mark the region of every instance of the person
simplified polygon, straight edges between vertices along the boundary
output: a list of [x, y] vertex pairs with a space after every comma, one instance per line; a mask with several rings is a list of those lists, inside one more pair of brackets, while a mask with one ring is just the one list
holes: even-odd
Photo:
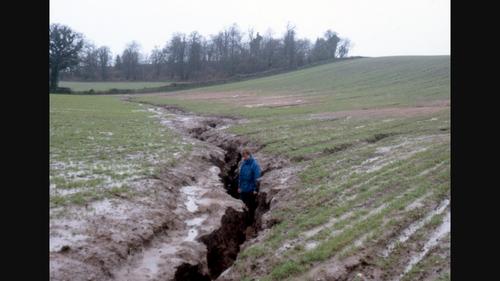
[[238, 191], [240, 198], [245, 204], [249, 210], [249, 218], [252, 219], [253, 218], [256, 206], [255, 205], [255, 198], [259, 190], [259, 184], [261, 173], [260, 167], [258, 162], [253, 157], [249, 149], [245, 147], [242, 151], [242, 155], [243, 161], [239, 172]]

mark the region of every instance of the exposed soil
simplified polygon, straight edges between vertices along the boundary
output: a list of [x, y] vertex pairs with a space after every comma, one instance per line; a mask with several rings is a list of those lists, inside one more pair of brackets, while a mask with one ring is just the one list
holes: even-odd
[[[263, 107], [270, 107], [268, 108], [278, 107], [297, 106], [319, 102], [319, 97], [309, 95], [305, 94], [291, 95], [289, 93], [285, 93], [282, 95], [270, 95], [269, 93], [263, 94], [259, 92], [239, 91], [232, 91], [228, 92], [203, 92], [175, 94], [177, 93], [168, 94], [170, 98], [181, 98], [184, 100], [207, 101], [215, 101], [248, 108]], [[156, 96], [164, 96], [165, 94], [159, 93], [152, 95]]]
[[[321, 281], [340, 280], [344, 281], [359, 280], [367, 281], [386, 280], [391, 280], [395, 281], [400, 280], [404, 274], [408, 272], [410, 268], [427, 256], [435, 251], [446, 252], [446, 243], [443, 238], [448, 234], [450, 229], [449, 209], [442, 223], [434, 229], [430, 229], [427, 235], [426, 241], [424, 245], [419, 245], [418, 240], [413, 241], [409, 244], [416, 250], [410, 250], [398, 253], [396, 256], [396, 262], [389, 268], [382, 268], [380, 261], [389, 254], [393, 247], [393, 243], [402, 239], [402, 237], [408, 238], [414, 232], [416, 227], [420, 227], [430, 219], [433, 215], [441, 213], [447, 209], [449, 202], [447, 199], [437, 205], [431, 200], [423, 200], [421, 211], [424, 213], [423, 217], [415, 221], [410, 217], [406, 217], [395, 226], [387, 229], [378, 237], [379, 243], [368, 247], [362, 246], [362, 241], [366, 236], [366, 234], [355, 241], [352, 246], [358, 248], [354, 253], [346, 257], [342, 257], [340, 252], [324, 262], [317, 263], [310, 270], [290, 280], [312, 280]], [[445, 266], [439, 264], [435, 270], [438, 274]], [[424, 276], [430, 272], [421, 272], [420, 275]], [[358, 241], [360, 242], [357, 246], [355, 245]], [[436, 278], [435, 273], [432, 277]]]
[[[192, 144], [192, 154], [173, 167], [163, 167], [157, 177], [140, 189], [146, 192], [133, 198], [119, 198], [95, 202], [85, 207], [72, 206], [59, 210], [51, 210], [51, 214], [59, 213], [59, 217], [51, 218], [50, 253], [50, 268], [51, 280], [213, 280], [232, 265], [245, 241], [256, 237], [259, 230], [269, 225], [262, 215], [268, 211], [274, 194], [294, 182], [294, 170], [280, 170], [289, 164], [287, 160], [260, 154], [260, 147], [241, 137], [229, 134], [223, 130], [238, 121], [230, 118], [196, 116], [171, 108], [151, 108], [163, 124], [183, 135], [184, 141]], [[254, 217], [249, 217], [249, 211], [238, 198], [237, 189], [238, 163], [241, 159], [240, 152], [243, 145], [251, 148], [262, 169], [262, 181]]]
[[[250, 142], [247, 138], [228, 133], [224, 130], [234, 124], [245, 121], [223, 117], [210, 117], [191, 114], [174, 107], [150, 107], [160, 121], [183, 136], [183, 141], [192, 145], [192, 152], [186, 159], [182, 159], [173, 167], [163, 167], [155, 179], [149, 179], [141, 188], [141, 195], [130, 198], [114, 198], [92, 203], [85, 207], [51, 208], [50, 237], [50, 280], [241, 280], [240, 272], [233, 271], [232, 266], [241, 250], [259, 242], [276, 222], [270, 219], [270, 214], [274, 209], [282, 207], [294, 194], [282, 191], [298, 184], [297, 173], [304, 168], [301, 163], [293, 163], [287, 159], [261, 153], [261, 145]], [[407, 218], [394, 227], [386, 230], [381, 237], [382, 243], [366, 248], [362, 246], [369, 233], [359, 238], [352, 245], [360, 249], [346, 259], [336, 255], [329, 260], [316, 265], [308, 272], [296, 279], [312, 278], [316, 280], [353, 280], [358, 277], [364, 280], [399, 280], [402, 274], [434, 251], [449, 231], [449, 216], [439, 226], [430, 232], [426, 243], [415, 247], [411, 253], [398, 262], [400, 268], [384, 272], [375, 262], [391, 254], [397, 242], [405, 241], [436, 213], [444, 212], [447, 207], [447, 201], [437, 207], [423, 197], [409, 205], [405, 212], [414, 209], [424, 210], [428, 215], [417, 221]], [[237, 187], [238, 170], [241, 160], [240, 151], [243, 146], [249, 147], [262, 167], [262, 179], [254, 215], [250, 217], [250, 212], [238, 198]], [[377, 148], [377, 156], [362, 163], [358, 170], [370, 172], [391, 162], [390, 154], [400, 146]], [[332, 225], [338, 220], [348, 218], [334, 218], [322, 226], [309, 230], [303, 238], [287, 242], [283, 249], [278, 250], [276, 255], [297, 243], [303, 243], [305, 239]], [[418, 114], [434, 110], [441, 110], [450, 104], [437, 104], [414, 108], [405, 112], [382, 110], [383, 114]], [[378, 142], [388, 135], [378, 135], [366, 142]], [[310, 250], [317, 246], [314, 240], [304, 245]], [[347, 193], [341, 196], [355, 196]], [[382, 206], [371, 211], [377, 212]], [[260, 274], [257, 266], [255, 273]]]
[[339, 118], [350, 117], [364, 119], [370, 118], [399, 117], [409, 117], [422, 116], [431, 114], [436, 113], [442, 110], [449, 108], [450, 106], [449, 99], [444, 101], [439, 101], [431, 103], [422, 104], [411, 107], [390, 107], [380, 108], [362, 109], [342, 111], [313, 114], [310, 115], [310, 119], [327, 120], [331, 120]]

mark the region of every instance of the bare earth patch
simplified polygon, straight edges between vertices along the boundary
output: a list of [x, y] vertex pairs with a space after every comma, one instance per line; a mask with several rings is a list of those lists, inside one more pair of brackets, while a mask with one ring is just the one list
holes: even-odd
[[[319, 102], [318, 97], [313, 97], [309, 95], [292, 95], [288, 94], [278, 95], [263, 95], [257, 92], [196, 92], [194, 93], [168, 94], [169, 98], [173, 98], [190, 101], [219, 102], [239, 106], [243, 106], [247, 108], [262, 107], [272, 107], [295, 106]], [[167, 96], [166, 94], [155, 94], [151, 96]]]
[[348, 117], [364, 119], [372, 118], [397, 117], [410, 117], [423, 116], [439, 112], [440, 111], [446, 109], [450, 107], [449, 101], [439, 101], [441, 102], [436, 102], [420, 105], [413, 107], [389, 107], [383, 108], [363, 109], [342, 111], [332, 112], [327, 112], [315, 114], [311, 114], [310, 117], [312, 119], [324, 120], [325, 119], [332, 119]]
[[140, 194], [127, 199], [119, 197], [92, 202], [84, 206], [67, 206], [51, 209], [50, 234], [50, 268], [51, 280], [213, 280], [232, 264], [240, 248], [240, 244], [252, 236], [264, 223], [259, 219], [267, 210], [273, 195], [286, 187], [285, 182], [293, 180], [296, 169], [278, 170], [286, 164], [281, 160], [256, 152], [263, 171], [263, 180], [256, 213], [257, 220], [250, 226], [245, 225], [247, 211], [242, 202], [232, 197], [228, 192], [225, 179], [231, 177], [229, 168], [237, 167], [238, 146], [251, 143], [224, 132], [230, 120], [197, 116], [173, 111], [165, 112], [161, 109], [152, 110], [164, 125], [180, 133], [184, 142], [194, 145], [190, 155], [182, 159], [173, 167], [165, 167], [155, 178], [143, 183]]

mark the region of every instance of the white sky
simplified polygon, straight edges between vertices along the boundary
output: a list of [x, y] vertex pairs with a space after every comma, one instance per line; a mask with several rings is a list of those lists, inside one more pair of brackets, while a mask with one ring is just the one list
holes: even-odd
[[245, 33], [251, 26], [262, 35], [270, 28], [274, 31], [274, 37], [281, 36], [288, 22], [295, 24], [298, 38], [310, 38], [312, 42], [330, 28], [342, 37], [348, 37], [354, 45], [349, 55], [376, 56], [409, 55], [450, 55], [450, 0], [310, 0], [306, 1], [286, 0], [95, 0], [50, 0], [50, 23], [63, 23], [83, 34], [95, 44], [109, 46], [114, 55], [121, 52], [129, 41], [135, 40], [139, 42], [143, 52], [149, 53], [155, 45], [163, 47], [174, 32], [183, 32], [187, 34], [196, 30], [207, 38], [235, 22]]

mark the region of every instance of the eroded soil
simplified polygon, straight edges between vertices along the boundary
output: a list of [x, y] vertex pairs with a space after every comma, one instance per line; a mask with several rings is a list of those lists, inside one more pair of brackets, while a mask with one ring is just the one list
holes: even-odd
[[[173, 167], [162, 167], [156, 179], [150, 179], [142, 185], [140, 195], [129, 198], [115, 198], [94, 202], [83, 207], [74, 206], [52, 209], [50, 225], [50, 272], [52, 280], [214, 280], [234, 262], [243, 242], [253, 238], [267, 223], [263, 215], [271, 207], [273, 196], [293, 182], [296, 169], [285, 160], [258, 153], [259, 147], [240, 137], [226, 133], [224, 129], [238, 121], [233, 119], [197, 116], [172, 108], [152, 108], [150, 110], [165, 125], [181, 134], [185, 141], [192, 144], [193, 150], [189, 157], [182, 159]], [[238, 198], [235, 184], [242, 145], [253, 149], [263, 171], [261, 190], [257, 198], [258, 204], [254, 218], [247, 218], [248, 210]]]

